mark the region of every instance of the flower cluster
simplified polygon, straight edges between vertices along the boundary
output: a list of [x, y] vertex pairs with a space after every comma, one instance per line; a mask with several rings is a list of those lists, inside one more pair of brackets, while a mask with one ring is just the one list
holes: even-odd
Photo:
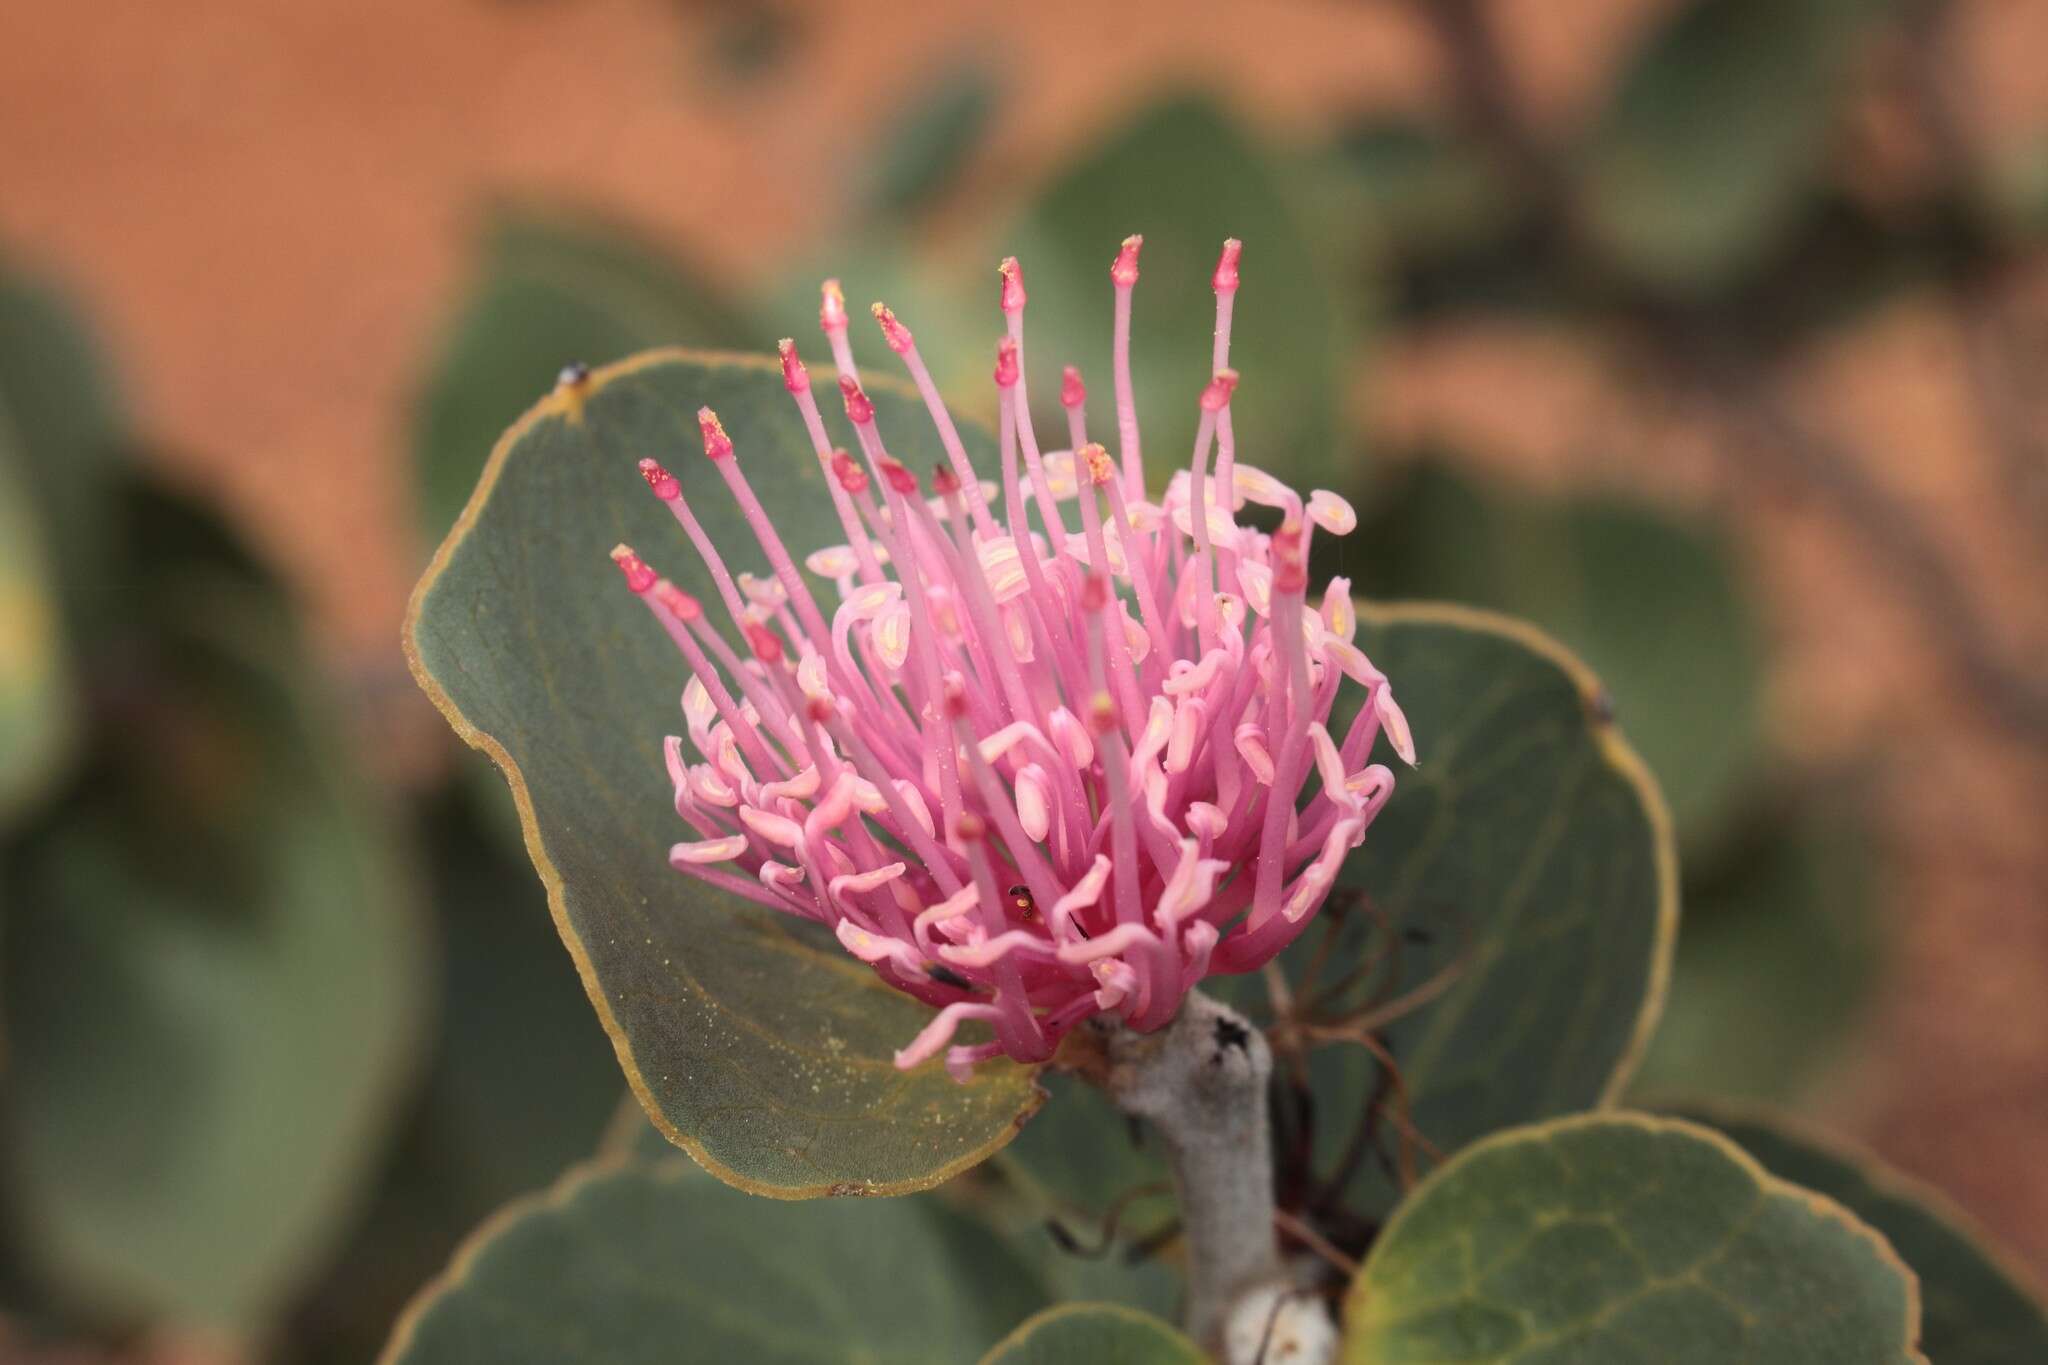
[[[736, 649], [697, 602], [621, 545], [612, 556], [691, 670], [681, 703], [686, 732], [665, 742], [676, 813], [697, 835], [671, 850], [677, 871], [832, 929], [844, 947], [892, 985], [936, 1007], [936, 1016], [895, 1058], [906, 1069], [941, 1052], [956, 1079], [994, 1055], [1039, 1062], [1083, 1018], [1109, 1011], [1141, 1031], [1161, 1028], [1204, 975], [1256, 969], [1296, 937], [1329, 894], [1341, 865], [1393, 791], [1391, 770], [1367, 759], [1380, 733], [1405, 762], [1415, 761], [1407, 726], [1384, 677], [1357, 647], [1349, 582], [1338, 578], [1311, 604], [1305, 570], [1313, 534], [1348, 534], [1356, 518], [1344, 499], [1321, 489], [1306, 498], [1236, 456], [1229, 345], [1241, 247], [1227, 241], [1214, 274], [1216, 341], [1192, 455], [1150, 502], [1129, 369], [1130, 316], [1142, 240], [1128, 238], [1112, 264], [1117, 456], [1088, 437], [1082, 376], [1063, 372], [1066, 449], [1042, 450], [1026, 396], [1023, 279], [1015, 259], [1002, 262], [1000, 304], [1007, 326], [996, 353], [1001, 485], [978, 477], [909, 329], [881, 303], [872, 312], [923, 398], [948, 457], [924, 483], [889, 453], [853, 358], [842, 291], [827, 281], [820, 316], [861, 458], [832, 445], [793, 342], [780, 343], [784, 383], [807, 428], [847, 539], [807, 553], [802, 566], [833, 585], [836, 605], [823, 606], [765, 512], [717, 415], [699, 410], [705, 452], [760, 546], [769, 575], [733, 574], [672, 475], [651, 458], [640, 469], [700, 554], [746, 652]], [[1345, 678], [1366, 693], [1342, 736], [1326, 727]], [[954, 1043], [964, 1021], [985, 1021], [993, 1041]], [[1239, 521], [1249, 503], [1268, 509], [1269, 534]]]

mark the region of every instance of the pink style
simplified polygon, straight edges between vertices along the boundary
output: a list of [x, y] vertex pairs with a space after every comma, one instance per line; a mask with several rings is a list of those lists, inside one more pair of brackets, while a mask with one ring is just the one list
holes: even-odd
[[[762, 507], [716, 414], [699, 410], [705, 450], [766, 557], [768, 577], [731, 573], [672, 476], [651, 458], [640, 469], [700, 554], [745, 648], [744, 658], [699, 604], [622, 545], [612, 555], [691, 672], [681, 700], [686, 736], [665, 741], [676, 814], [697, 836], [672, 848], [671, 865], [724, 891], [830, 927], [848, 952], [937, 1013], [894, 1059], [908, 1069], [941, 1053], [956, 1080], [990, 1057], [1042, 1062], [1076, 1023], [1106, 1012], [1145, 1032], [1163, 1027], [1204, 976], [1258, 969], [1304, 930], [1394, 788], [1393, 772], [1367, 760], [1379, 734], [1411, 765], [1413, 741], [1386, 679], [1357, 647], [1349, 582], [1336, 578], [1315, 606], [1305, 600], [1311, 536], [1349, 534], [1357, 519], [1344, 499], [1321, 489], [1306, 498], [1235, 456], [1229, 345], [1241, 246], [1227, 241], [1212, 280], [1217, 305], [1212, 377], [1201, 391], [1195, 448], [1151, 502], [1129, 369], [1130, 316], [1142, 239], [1132, 236], [1112, 264], [1117, 457], [1087, 437], [1082, 376], [1069, 367], [1060, 386], [1068, 448], [1042, 450], [1026, 398], [1023, 277], [1014, 258], [1000, 266], [1005, 335], [996, 348], [1001, 484], [978, 477], [910, 331], [881, 303], [872, 312], [923, 398], [947, 455], [925, 487], [889, 453], [852, 357], [843, 293], [827, 281], [820, 316], [862, 458], [832, 447], [794, 343], [780, 343], [784, 380], [819, 458], [846, 540], [808, 552], [803, 566], [835, 589], [829, 616]], [[1345, 678], [1365, 695], [1341, 737], [1326, 727]], [[1269, 535], [1237, 519], [1248, 502], [1268, 509]], [[969, 1020], [989, 1026], [991, 1042], [954, 1042]]]

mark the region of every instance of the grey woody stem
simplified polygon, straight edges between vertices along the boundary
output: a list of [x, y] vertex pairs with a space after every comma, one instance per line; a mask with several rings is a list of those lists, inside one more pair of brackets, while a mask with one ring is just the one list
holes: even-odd
[[[1103, 1067], [1092, 1076], [1120, 1109], [1149, 1123], [1167, 1150], [1180, 1207], [1188, 1282], [1185, 1323], [1188, 1333], [1227, 1365], [1268, 1359], [1313, 1360], [1319, 1352], [1270, 1355], [1275, 1334], [1298, 1337], [1304, 1311], [1328, 1323], [1319, 1303], [1292, 1298], [1275, 1231], [1275, 1198], [1267, 1093], [1273, 1058], [1266, 1040], [1241, 1014], [1197, 990], [1189, 994], [1171, 1025], [1148, 1036], [1118, 1025], [1103, 1030]], [[1319, 1345], [1324, 1332], [1310, 1322], [1308, 1336]]]

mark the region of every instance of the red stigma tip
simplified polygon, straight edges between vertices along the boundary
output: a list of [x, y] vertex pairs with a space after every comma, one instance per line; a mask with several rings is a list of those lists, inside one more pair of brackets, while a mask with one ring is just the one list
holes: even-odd
[[1107, 692], [1095, 694], [1089, 701], [1088, 728], [1097, 736], [1105, 735], [1116, 729], [1116, 713], [1114, 701]]
[[978, 841], [984, 838], [986, 833], [986, 825], [982, 817], [971, 811], [962, 811], [954, 820], [954, 833], [957, 838], [964, 841]]
[[1077, 468], [1084, 471], [1090, 482], [1097, 487], [1109, 484], [1115, 475], [1115, 467], [1104, 446], [1099, 443], [1090, 442], [1075, 452]]
[[897, 318], [892, 309], [880, 302], [875, 302], [871, 310], [881, 328], [887, 343], [897, 354], [906, 354], [913, 346], [913, 335]]
[[837, 279], [827, 279], [821, 287], [820, 328], [828, 334], [838, 332], [842, 333], [849, 327], [843, 291]]
[[1208, 412], [1217, 412], [1229, 404], [1238, 379], [1238, 373], [1227, 369], [1216, 372], [1209, 384], [1205, 387], [1201, 396], [1201, 407]]
[[678, 481], [658, 462], [650, 458], [639, 460], [639, 470], [650, 488], [657, 497], [665, 501], [673, 500], [681, 495]]
[[786, 338], [777, 342], [785, 387], [792, 393], [801, 393], [808, 389], [809, 385], [807, 370], [797, 353], [793, 339]]
[[1019, 382], [1020, 372], [1017, 344], [1005, 337], [998, 344], [994, 379], [1000, 389], [1008, 390]]
[[961, 482], [949, 464], [941, 462], [934, 465], [933, 484], [936, 491], [942, 495], [950, 495], [958, 493], [961, 488]]
[[857, 495], [863, 493], [868, 486], [868, 474], [843, 450], [835, 450], [829, 458], [832, 472], [842, 488], [849, 493]]
[[1084, 580], [1079, 601], [1083, 609], [1090, 612], [1102, 611], [1107, 607], [1109, 596], [1108, 579], [1100, 573], [1089, 573]]
[[697, 416], [704, 443], [704, 452], [707, 457], [715, 461], [731, 458], [734, 452], [732, 443], [715, 412], [707, 406], [699, 408]]
[[1079, 371], [1076, 367], [1070, 365], [1063, 368], [1061, 391], [1061, 401], [1064, 407], [1070, 409], [1081, 407], [1086, 400], [1086, 389]]
[[1000, 305], [1005, 315], [1013, 315], [1022, 311], [1025, 306], [1027, 297], [1023, 284], [1021, 269], [1016, 257], [1005, 257], [999, 265], [999, 272], [1002, 278]]
[[644, 594], [655, 584], [657, 577], [653, 570], [628, 546], [620, 543], [611, 552], [611, 557], [622, 573], [630, 590], [637, 594]]
[[874, 421], [874, 407], [856, 379], [849, 376], [841, 376], [839, 382], [848, 419], [858, 426], [866, 426]]
[[826, 697], [812, 697], [807, 700], [806, 713], [813, 722], [823, 726], [834, 718], [835, 711], [831, 702]]
[[680, 620], [687, 622], [699, 619], [702, 614], [701, 604], [696, 599], [664, 578], [655, 584], [654, 595], [658, 601]]
[[781, 639], [764, 626], [757, 623], [748, 623], [742, 629], [748, 644], [757, 659], [772, 665], [779, 663], [784, 659], [784, 648]]
[[1243, 244], [1238, 239], [1232, 238], [1224, 242], [1212, 280], [1213, 288], [1218, 294], [1235, 292], [1239, 285], [1239, 263]]
[[1128, 287], [1135, 284], [1139, 276], [1138, 260], [1143, 241], [1142, 235], [1133, 235], [1125, 238], [1111, 268], [1112, 281], [1119, 287]]
[[945, 716], [949, 719], [956, 720], [965, 718], [968, 711], [964, 687], [960, 679], [954, 676], [945, 682], [943, 703]]
[[905, 466], [893, 458], [885, 456], [878, 462], [883, 476], [895, 492], [907, 496], [916, 496], [919, 491], [919, 484], [915, 475]]

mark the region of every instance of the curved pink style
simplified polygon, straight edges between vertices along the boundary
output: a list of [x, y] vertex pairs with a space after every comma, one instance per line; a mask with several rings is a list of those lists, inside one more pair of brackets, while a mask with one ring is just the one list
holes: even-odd
[[[1188, 463], [1149, 501], [1129, 373], [1129, 322], [1141, 238], [1127, 238], [1112, 267], [1117, 449], [1088, 440], [1079, 371], [1062, 372], [1068, 447], [1042, 450], [1030, 412], [1024, 360], [1022, 272], [1013, 258], [1000, 266], [1003, 327], [993, 379], [1000, 418], [1000, 482], [981, 482], [907, 329], [885, 305], [873, 308], [884, 339], [910, 370], [946, 453], [929, 487], [889, 453], [851, 359], [842, 291], [828, 281], [820, 311], [860, 458], [833, 445], [794, 343], [779, 343], [784, 379], [821, 463], [845, 542], [790, 554], [747, 480], [744, 457], [710, 408], [699, 412], [704, 447], [765, 561], [765, 576], [729, 570], [671, 473], [650, 457], [639, 470], [703, 559], [740, 645], [627, 546], [611, 551], [629, 586], [672, 638], [690, 675], [681, 697], [685, 736], [670, 736], [663, 750], [684, 834], [669, 858], [678, 872], [823, 926], [885, 981], [935, 1007], [933, 1018], [895, 1057], [905, 1069], [941, 1054], [957, 1080], [996, 1055], [1041, 1062], [1082, 1019], [1108, 1012], [1145, 1031], [1163, 1027], [1203, 976], [1259, 968], [1302, 932], [1394, 788], [1392, 771], [1368, 759], [1378, 736], [1410, 764], [1414, 744], [1386, 679], [1356, 646], [1347, 582], [1308, 603], [1306, 566], [1312, 533], [1346, 534], [1356, 522], [1343, 498], [1319, 489], [1306, 498], [1235, 456], [1228, 340], [1242, 248], [1228, 241], [1210, 283], [1218, 301], [1213, 372], [1187, 390], [1200, 422]], [[1248, 501], [1279, 515], [1270, 536], [1238, 520]], [[1340, 736], [1329, 723], [1346, 681], [1360, 692]], [[989, 1042], [955, 1041], [961, 1023], [987, 1027]]]

